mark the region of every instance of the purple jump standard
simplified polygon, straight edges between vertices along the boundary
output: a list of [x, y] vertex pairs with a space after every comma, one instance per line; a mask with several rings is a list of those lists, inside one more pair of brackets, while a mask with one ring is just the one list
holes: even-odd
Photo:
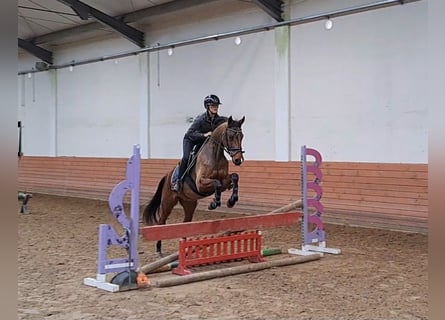
[[[303, 213], [301, 227], [302, 243], [301, 250], [293, 248], [288, 249], [288, 253], [292, 254], [305, 255], [313, 254], [315, 252], [336, 254], [340, 254], [342, 250], [335, 248], [330, 248], [326, 247], [326, 235], [321, 217], [324, 210], [321, 200], [322, 196], [322, 189], [320, 185], [323, 177], [320, 167], [322, 160], [321, 154], [317, 150], [301, 146], [301, 188], [303, 204]], [[312, 198], [308, 199], [309, 190], [312, 190], [315, 194]], [[313, 156], [314, 162], [308, 162], [308, 156]], [[308, 181], [308, 173], [313, 176], [313, 181]], [[313, 214], [308, 213], [310, 208], [315, 209]]]
[[[105, 224], [100, 224], [99, 229], [99, 236], [97, 268], [97, 273], [96, 278], [84, 278], [84, 284], [106, 290], [112, 292], [121, 291], [121, 285], [108, 282], [106, 278], [108, 273], [127, 273], [127, 277], [130, 285], [132, 275], [134, 275], [138, 266], [138, 257], [137, 244], [138, 240], [139, 204], [140, 172], [140, 147], [137, 145], [133, 145], [133, 154], [127, 162], [126, 179], [118, 183], [113, 189], [109, 197], [109, 206], [113, 216], [122, 227], [125, 233], [120, 236], [111, 225]], [[125, 249], [128, 255], [123, 258], [108, 258], [106, 249], [110, 246], [117, 246]], [[129, 218], [124, 210], [124, 198], [127, 192], [131, 192], [131, 213]]]

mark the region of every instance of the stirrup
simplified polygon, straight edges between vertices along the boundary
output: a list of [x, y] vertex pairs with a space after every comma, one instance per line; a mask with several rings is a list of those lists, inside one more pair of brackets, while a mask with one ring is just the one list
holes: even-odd
[[177, 181], [173, 184], [171, 186], [171, 190], [177, 192], [179, 192], [181, 189], [181, 184], [179, 180]]

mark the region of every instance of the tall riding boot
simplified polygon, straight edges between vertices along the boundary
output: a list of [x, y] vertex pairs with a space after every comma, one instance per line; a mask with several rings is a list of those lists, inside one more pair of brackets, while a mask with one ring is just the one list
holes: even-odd
[[172, 186], [172, 191], [174, 191], [178, 192], [181, 190], [182, 186], [182, 177], [185, 171], [187, 166], [187, 162], [182, 159], [179, 168], [178, 177], [176, 181]]

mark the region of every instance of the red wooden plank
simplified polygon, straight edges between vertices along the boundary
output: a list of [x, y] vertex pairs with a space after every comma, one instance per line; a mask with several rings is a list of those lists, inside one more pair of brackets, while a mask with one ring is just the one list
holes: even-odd
[[230, 218], [218, 220], [211, 220], [171, 224], [164, 225], [150, 226], [140, 228], [140, 232], [146, 240], [152, 241], [170, 239], [174, 239], [186, 237], [222, 233], [222, 232], [252, 229], [258, 229], [272, 227], [284, 226], [297, 223], [304, 213], [300, 212], [286, 212], [284, 213], [275, 213], [235, 218]]

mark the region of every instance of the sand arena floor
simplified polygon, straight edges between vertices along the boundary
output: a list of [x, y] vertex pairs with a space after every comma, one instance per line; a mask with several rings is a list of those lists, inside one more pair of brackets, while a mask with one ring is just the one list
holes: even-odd
[[[328, 246], [342, 249], [342, 255], [326, 255], [319, 260], [306, 263], [164, 288], [151, 288], [115, 293], [110, 293], [83, 285], [83, 277], [95, 277], [97, 253], [97, 228], [100, 223], [113, 223], [107, 202], [42, 195], [35, 195], [28, 204], [32, 214], [19, 216], [18, 269], [18, 319], [32, 320], [37, 319], [62, 320], [75, 319], [182, 319], [186, 320], [199, 319], [315, 319], [319, 320], [346, 319], [395, 319], [399, 320], [427, 319], [428, 310], [427, 235], [333, 225], [326, 225]], [[299, 225], [263, 230], [264, 247], [278, 247], [284, 250], [300, 246]], [[147, 242], [141, 238], [138, 246], [141, 264], [155, 261], [154, 242]], [[234, 216], [216, 212], [198, 211], [194, 220], [216, 219]], [[173, 253], [177, 247], [177, 241], [163, 241], [163, 247], [166, 254]], [[168, 222], [179, 222], [182, 218], [181, 211], [175, 211]], [[268, 257], [268, 259], [282, 258], [288, 254]], [[160, 273], [151, 275], [152, 278], [166, 276]], [[199, 267], [196, 271], [203, 270], [207, 267]]]

